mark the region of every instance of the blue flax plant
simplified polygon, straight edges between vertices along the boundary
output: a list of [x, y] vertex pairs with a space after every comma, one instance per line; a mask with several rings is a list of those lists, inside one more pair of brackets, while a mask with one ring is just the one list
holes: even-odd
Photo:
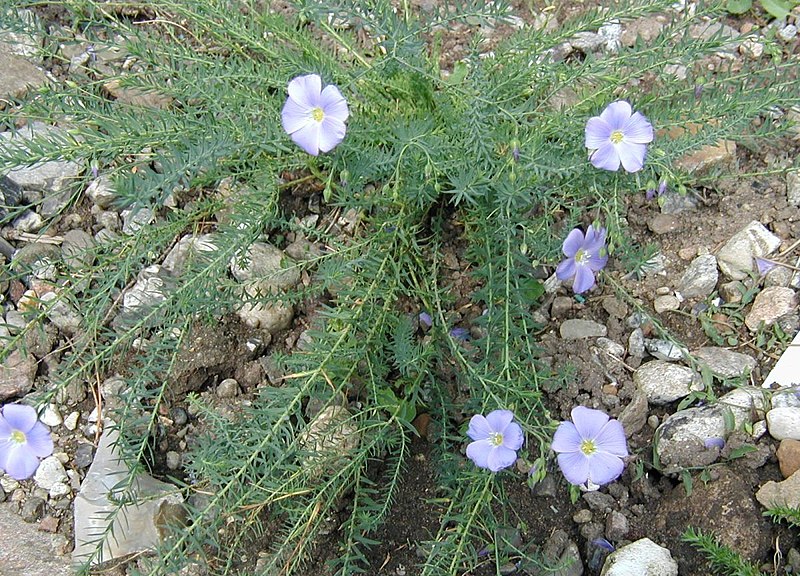
[[[137, 233], [98, 244], [84, 270], [62, 269], [60, 296], [81, 306], [81, 337], [70, 340], [46, 396], [77, 387], [96, 389], [106, 375], [122, 372], [128, 384], [115, 418], [132, 472], [148, 466], [160, 413], [193, 333], [230, 317], [242, 301], [227, 268], [254, 241], [301, 234], [328, 249], [297, 265], [311, 277], [308, 286], [284, 295], [258, 294], [255, 301], [316, 302], [307, 346], [269, 355], [285, 374], [280, 384], [264, 387], [232, 416], [223, 415], [197, 395], [189, 399], [203, 435], [193, 441], [185, 458], [188, 519], [140, 571], [150, 574], [176, 573], [187, 563], [199, 563], [212, 574], [254, 574], [256, 552], [260, 574], [306, 574], [324, 560], [335, 574], [369, 573], [375, 532], [390, 513], [413, 449], [415, 415], [425, 411], [436, 425], [429, 434], [438, 480], [436, 528], [419, 545], [421, 575], [465, 574], [486, 560], [476, 553], [513, 516], [499, 497], [505, 483], [526, 481], [513, 467], [497, 474], [474, 467], [464, 456], [468, 416], [511, 409], [527, 437], [520, 453], [544, 472], [555, 424], [545, 406], [541, 385], [553, 375], [537, 363], [535, 310], [544, 292], [535, 269], [558, 262], [561, 243], [571, 229], [598, 220], [608, 229], [609, 251], [630, 245], [624, 234], [624, 196], [645, 190], [640, 182], [678, 176], [693, 184], [713, 185], [715, 175], [688, 176], [675, 167], [678, 157], [724, 138], [770, 136], [783, 128], [774, 114], [798, 101], [786, 74], [796, 60], [767, 60], [710, 73], [705, 62], [730, 41], [717, 33], [697, 38], [688, 28], [722, 12], [717, 3], [700, 3], [693, 18], [668, 11], [671, 1], [624, 2], [593, 9], [551, 31], [527, 27], [498, 39], [511, 13], [504, 1], [444, 2], [422, 14], [386, 1], [299, 1], [283, 12], [259, 2], [152, 2], [133, 20], [106, 2], [75, 1], [59, 4], [97, 52], [122, 41], [133, 68], [79, 72], [5, 108], [0, 120], [10, 130], [21, 119], [65, 126], [65, 132], [37, 137], [4, 150], [0, 171], [58, 157], [79, 161], [88, 168], [74, 195], [78, 203], [94, 168], [113, 179], [122, 207], [153, 208], [157, 217]], [[310, 73], [337, 87], [349, 106], [346, 136], [334, 149], [313, 158], [297, 147], [281, 127], [288, 81]], [[617, 100], [626, 100], [672, 137], [656, 136], [640, 175], [603, 172], [590, 165], [583, 139], [586, 121]], [[160, 301], [137, 316], [119, 319], [119, 295], [146, 265], [159, 262], [177, 237], [211, 231], [220, 239], [213, 251], [198, 253]], [[557, 56], [559, 48], [577, 33], [656, 13], [669, 13], [672, 19], [656, 39], [603, 55]], [[322, 190], [328, 214], [354, 214], [358, 223], [353, 235], [342, 234], [331, 217], [320, 227], [294, 217], [280, 201], [306, 185]], [[463, 58], [442, 70], [442, 31], [458, 25], [469, 37]], [[326, 452], [311, 428], [323, 414], [337, 414], [326, 434], [358, 439], [343, 453]], [[474, 311], [472, 341], [453, 337], [459, 281]], [[141, 106], [107, 97], [110, 80], [140, 95], [157, 95], [162, 106]], [[324, 538], [337, 552], [321, 560], [313, 554]], [[431, 328], [424, 338], [412, 319], [429, 313]], [[686, 79], [668, 77], [666, 67], [685, 66]], [[345, 509], [332, 537], [328, 523]], [[454, 250], [460, 270], [448, 268]], [[11, 270], [24, 280], [27, 269]], [[22, 345], [24, 333], [8, 343]]]

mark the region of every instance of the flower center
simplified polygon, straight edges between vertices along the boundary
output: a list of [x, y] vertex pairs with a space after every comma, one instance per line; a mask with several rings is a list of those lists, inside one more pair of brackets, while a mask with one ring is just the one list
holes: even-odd
[[624, 135], [621, 130], [616, 130], [611, 133], [610, 137], [610, 141], [614, 144], [618, 144], [622, 142], [624, 137]]
[[311, 114], [312, 118], [317, 122], [321, 122], [324, 118], [324, 113], [323, 109], [319, 107], [316, 107], [312, 109]]
[[20, 444], [24, 444], [26, 441], [26, 437], [24, 433], [18, 430], [14, 430], [11, 434], [11, 440], [15, 442]]
[[587, 262], [590, 258], [590, 254], [586, 250], [580, 249], [575, 253], [574, 259], [577, 264], [583, 264]]
[[503, 439], [503, 434], [498, 432], [494, 432], [489, 435], [489, 442], [494, 446], [498, 446], [502, 445], [504, 438]]
[[586, 439], [581, 442], [580, 450], [587, 456], [590, 456], [597, 451], [597, 447], [594, 441], [590, 439]]

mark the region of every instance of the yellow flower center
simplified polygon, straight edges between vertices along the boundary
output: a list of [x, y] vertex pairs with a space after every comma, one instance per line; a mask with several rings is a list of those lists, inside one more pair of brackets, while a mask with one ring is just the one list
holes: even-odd
[[311, 114], [312, 118], [317, 122], [321, 122], [324, 118], [324, 112], [321, 107], [316, 107], [312, 109]]
[[496, 432], [489, 435], [489, 439], [490, 443], [494, 446], [498, 446], [502, 445], [503, 441], [503, 434], [498, 432]]
[[581, 444], [580, 449], [586, 456], [590, 456], [597, 451], [597, 448], [594, 441], [589, 439], [584, 439]]
[[622, 142], [624, 137], [624, 135], [620, 130], [616, 130], [611, 133], [610, 138], [610, 139], [613, 144], [618, 144]]
[[589, 260], [590, 256], [588, 252], [580, 248], [576, 253], [574, 257], [576, 263], [582, 264]]
[[22, 444], [26, 442], [26, 437], [24, 433], [18, 430], [14, 430], [11, 434], [11, 440], [20, 444]]

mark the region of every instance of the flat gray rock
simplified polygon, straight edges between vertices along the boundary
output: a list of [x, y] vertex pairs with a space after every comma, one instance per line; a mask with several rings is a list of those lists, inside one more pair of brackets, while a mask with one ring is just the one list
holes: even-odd
[[0, 42], [0, 98], [7, 99], [17, 99], [23, 97], [28, 90], [38, 88], [47, 82], [47, 78], [44, 72], [24, 58], [12, 53], [12, 47]]
[[693, 370], [687, 367], [660, 360], [655, 360], [646, 363], [639, 367], [633, 374], [633, 380], [637, 387], [647, 395], [648, 402], [652, 404], [666, 404], [680, 399], [688, 395], [693, 391], [702, 389], [702, 385]]
[[757, 221], [751, 221], [746, 227], [734, 235], [717, 253], [717, 259], [719, 267], [725, 275], [734, 280], [741, 280], [747, 277], [749, 273], [755, 270], [754, 258], [759, 257], [764, 257], [775, 251], [781, 244], [780, 238], [770, 232], [764, 225]]
[[27, 393], [33, 387], [34, 379], [37, 369], [37, 364], [35, 359], [31, 356], [27, 354], [23, 354], [20, 350], [14, 350], [6, 359], [0, 368], [0, 401], [21, 396]]
[[703, 298], [711, 294], [715, 288], [718, 280], [717, 260], [715, 256], [710, 254], [706, 254], [697, 257], [690, 264], [686, 270], [678, 286], [677, 291], [685, 298]]
[[764, 289], [756, 296], [751, 309], [745, 318], [745, 323], [749, 330], [754, 332], [763, 326], [769, 326], [775, 323], [780, 317], [793, 311], [797, 306], [797, 297], [794, 290], [787, 287], [772, 286]]
[[648, 538], [643, 538], [622, 547], [610, 554], [603, 566], [601, 576], [629, 576], [633, 575], [642, 576], [678, 576], [678, 567], [669, 550], [656, 544]]
[[757, 363], [755, 359], [745, 354], [718, 347], [703, 347], [693, 352], [693, 356], [715, 373], [723, 378], [733, 378], [746, 376], [754, 369]]
[[604, 337], [607, 333], [607, 329], [605, 325], [590, 320], [576, 319], [568, 319], [563, 322], [560, 327], [560, 335], [563, 340], [572, 340], [589, 338]]
[[67, 543], [62, 535], [37, 530], [37, 525], [26, 523], [5, 504], [0, 504], [0, 535], [3, 535], [3, 544], [0, 548], [0, 576], [73, 576], [76, 572], [72, 569], [68, 557], [61, 555], [63, 548]]

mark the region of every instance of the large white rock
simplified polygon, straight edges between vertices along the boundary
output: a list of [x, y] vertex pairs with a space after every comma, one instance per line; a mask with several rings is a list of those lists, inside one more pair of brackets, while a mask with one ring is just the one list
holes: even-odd
[[130, 473], [117, 448], [119, 436], [116, 430], [107, 425], [101, 437], [95, 457], [76, 497], [74, 507], [74, 542], [73, 561], [77, 564], [89, 563], [95, 564], [131, 554], [153, 549], [162, 542], [168, 531], [164, 523], [164, 518], [177, 518], [181, 516], [183, 498], [176, 486], [159, 481], [144, 473], [136, 473], [128, 490], [122, 489]]
[[754, 271], [754, 258], [766, 256], [777, 250], [781, 243], [780, 238], [770, 232], [764, 225], [757, 221], [752, 221], [742, 230], [734, 235], [719, 251], [717, 255], [717, 260], [719, 267], [726, 276], [735, 280], [741, 280], [747, 277], [749, 272]]
[[650, 404], [666, 404], [687, 396], [693, 391], [702, 389], [702, 384], [694, 371], [687, 367], [670, 363], [662, 360], [656, 360], [646, 363], [639, 367], [633, 374], [633, 380], [637, 387], [644, 391]]
[[777, 440], [790, 439], [800, 440], [800, 408], [796, 407], [782, 407], [778, 408], [774, 408], [766, 414], [766, 418], [769, 434]]
[[607, 557], [600, 576], [678, 576], [678, 563], [673, 559], [669, 550], [654, 543], [648, 538], [643, 538], [620, 548]]

